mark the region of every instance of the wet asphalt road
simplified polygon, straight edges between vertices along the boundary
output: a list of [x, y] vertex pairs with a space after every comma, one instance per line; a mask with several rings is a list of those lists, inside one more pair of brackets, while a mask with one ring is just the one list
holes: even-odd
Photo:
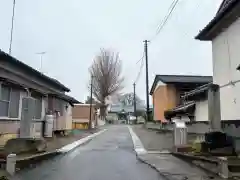
[[140, 162], [136, 159], [136, 156], [133, 150], [133, 146], [130, 134], [127, 126], [123, 125], [118, 125], [116, 126], [109, 126], [107, 131], [100, 135], [95, 138], [87, 144], [79, 147], [74, 150], [63, 156], [59, 156], [51, 160], [43, 162], [44, 163], [38, 165], [36, 168], [23, 171], [14, 178], [14, 180], [84, 180], [157, 180], [161, 179], [158, 173], [147, 165]]

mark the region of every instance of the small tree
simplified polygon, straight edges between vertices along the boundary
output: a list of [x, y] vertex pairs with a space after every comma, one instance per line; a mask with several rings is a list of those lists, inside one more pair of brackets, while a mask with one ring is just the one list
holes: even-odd
[[121, 61], [119, 58], [119, 54], [111, 51], [109, 50], [101, 49], [99, 55], [97, 55], [92, 64], [89, 71], [91, 76], [92, 80], [91, 80], [93, 88], [93, 94], [96, 99], [100, 104], [100, 115], [103, 119], [104, 118], [106, 114], [107, 103], [106, 102], [109, 97], [115, 94], [120, 91], [123, 87], [123, 82], [124, 78], [123, 78], [121, 73], [122, 71], [122, 66]]
[[85, 102], [85, 104], [90, 104], [92, 102], [92, 104], [96, 104], [96, 102], [94, 98], [93, 97], [91, 102], [91, 100], [90, 96], [87, 96], [87, 98]]

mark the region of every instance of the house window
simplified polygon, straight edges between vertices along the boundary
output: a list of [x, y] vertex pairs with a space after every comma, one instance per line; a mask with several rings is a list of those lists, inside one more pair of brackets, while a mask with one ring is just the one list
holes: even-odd
[[55, 102], [55, 110], [59, 112], [61, 116], [63, 115], [64, 105], [64, 101], [60, 99], [57, 99], [56, 97]]
[[31, 95], [35, 100], [34, 115], [34, 119], [39, 120], [41, 119], [42, 115], [42, 97], [38, 94], [33, 92]]
[[19, 107], [20, 91], [16, 89], [4, 85], [0, 85], [1, 90], [0, 91], [0, 117], [18, 118], [19, 114]]
[[35, 115], [34, 119], [41, 119], [42, 109], [42, 100], [39, 98], [35, 100], [35, 112], [34, 117]]

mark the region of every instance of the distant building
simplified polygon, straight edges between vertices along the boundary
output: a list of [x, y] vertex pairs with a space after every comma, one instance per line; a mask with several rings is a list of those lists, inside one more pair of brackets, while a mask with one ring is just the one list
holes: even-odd
[[[72, 113], [72, 120], [73, 118], [72, 125], [73, 129], [87, 129], [89, 127], [90, 117], [90, 104], [74, 104], [73, 110]], [[96, 125], [97, 121], [97, 111], [95, 103], [94, 105], [93, 103], [91, 113], [92, 127], [94, 127]]]
[[[119, 120], [123, 120], [127, 122], [129, 119], [130, 121], [130, 117], [134, 115], [134, 105], [130, 104], [125, 105], [124, 103], [120, 103], [120, 102], [117, 104], [113, 104], [109, 106], [108, 117], [106, 117], [112, 119], [116, 121]], [[137, 104], [136, 107], [136, 111], [141, 112], [146, 112], [146, 108], [144, 104]]]

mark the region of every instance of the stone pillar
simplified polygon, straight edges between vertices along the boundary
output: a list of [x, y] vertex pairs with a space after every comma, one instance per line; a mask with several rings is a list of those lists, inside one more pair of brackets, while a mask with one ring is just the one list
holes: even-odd
[[11, 175], [14, 175], [16, 170], [16, 154], [9, 154], [7, 157], [6, 167], [6, 171]]
[[211, 131], [221, 131], [221, 115], [220, 98], [220, 89], [218, 85], [214, 84], [213, 84], [209, 87], [208, 94], [208, 117], [210, 124]]

